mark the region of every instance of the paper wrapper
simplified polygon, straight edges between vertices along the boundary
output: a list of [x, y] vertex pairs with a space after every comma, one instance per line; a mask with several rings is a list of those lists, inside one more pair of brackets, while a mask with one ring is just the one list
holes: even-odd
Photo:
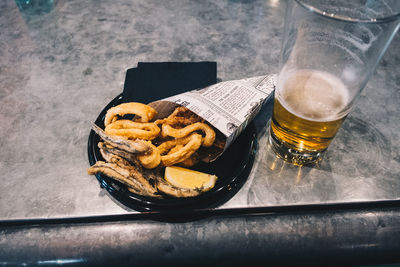
[[149, 104], [157, 110], [159, 118], [167, 117], [175, 108], [178, 105], [184, 106], [205, 120], [215, 128], [219, 130], [226, 138], [224, 150], [216, 151], [205, 161], [213, 161], [236, 139], [256, 115], [274, 90], [276, 81], [276, 75], [268, 75], [266, 76], [261, 76], [245, 79], [222, 82], [200, 89], [187, 92], [156, 101]]

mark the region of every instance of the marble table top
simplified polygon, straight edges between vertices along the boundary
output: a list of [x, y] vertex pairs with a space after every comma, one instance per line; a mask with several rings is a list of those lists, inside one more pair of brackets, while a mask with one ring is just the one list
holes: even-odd
[[[8, 0], [0, 2], [0, 175], [0, 220], [43, 218], [55, 218], [136, 213], [120, 204], [101, 188], [96, 178], [85, 173], [88, 167], [87, 144], [90, 126], [104, 106], [122, 91], [126, 70], [141, 61], [216, 61], [218, 65], [218, 76], [221, 81], [277, 73], [285, 2], [276, 0], [230, 1], [150, 1], [146, 0], [130, 1], [56, 1], [52, 11], [38, 15], [26, 14], [18, 9], [14, 1]], [[397, 34], [350, 115], [345, 122], [320, 165], [313, 168], [291, 166], [276, 158], [267, 145], [266, 130], [271, 111], [271, 100], [267, 103], [255, 120], [258, 137], [258, 148], [254, 165], [246, 182], [238, 193], [218, 209], [363, 202], [372, 202], [386, 200], [400, 200], [400, 53], [400, 38]]]

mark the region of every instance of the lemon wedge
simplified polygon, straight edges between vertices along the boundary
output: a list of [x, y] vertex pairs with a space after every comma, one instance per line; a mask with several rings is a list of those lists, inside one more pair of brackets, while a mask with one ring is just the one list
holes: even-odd
[[171, 166], [165, 168], [165, 180], [175, 187], [189, 189], [200, 189], [203, 191], [207, 191], [214, 187], [218, 176], [213, 175], [180, 167]]

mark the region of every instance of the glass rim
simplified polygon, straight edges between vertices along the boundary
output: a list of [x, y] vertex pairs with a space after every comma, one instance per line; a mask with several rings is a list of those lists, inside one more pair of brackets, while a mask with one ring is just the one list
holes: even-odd
[[392, 21], [397, 20], [400, 16], [400, 12], [394, 14], [389, 16], [380, 18], [362, 19], [358, 19], [349, 17], [326, 12], [309, 4], [304, 3], [303, 0], [295, 0], [298, 4], [307, 10], [311, 12], [327, 18], [342, 21], [356, 23], [383, 23]]

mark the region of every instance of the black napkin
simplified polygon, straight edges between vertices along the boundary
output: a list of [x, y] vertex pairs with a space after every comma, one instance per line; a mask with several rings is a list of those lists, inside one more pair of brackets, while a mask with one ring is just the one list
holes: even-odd
[[137, 68], [132, 68], [127, 70], [126, 75], [123, 93], [123, 102], [136, 102], [147, 103], [191, 90], [202, 88], [217, 83], [217, 66], [216, 62], [139, 62]]

